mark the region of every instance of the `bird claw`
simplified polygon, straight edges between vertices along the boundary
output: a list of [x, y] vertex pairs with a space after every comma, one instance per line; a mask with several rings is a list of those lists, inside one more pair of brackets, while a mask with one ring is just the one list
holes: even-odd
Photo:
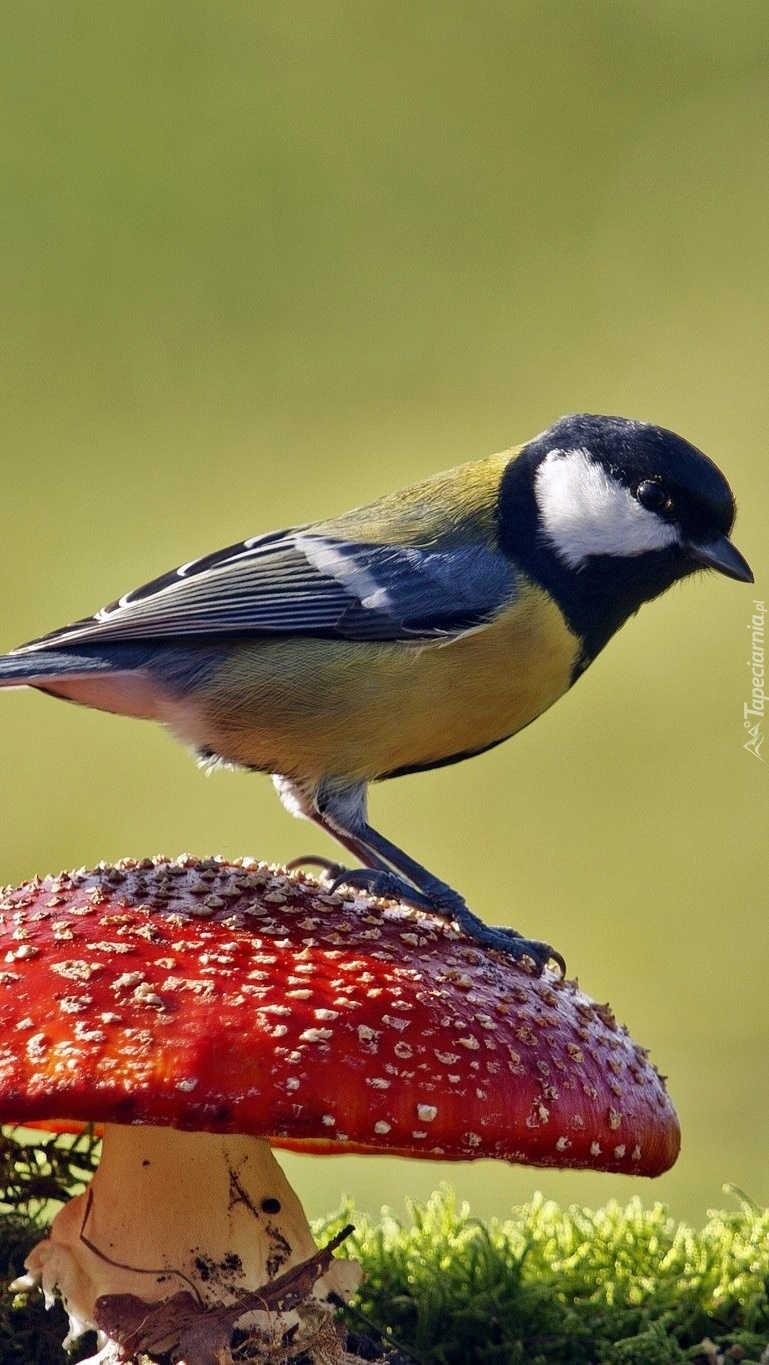
[[347, 871], [342, 864], [319, 855], [301, 855], [287, 862], [285, 866], [288, 871], [300, 869], [307, 866], [320, 868], [320, 877], [324, 879], [334, 879], [338, 881], [347, 875]]
[[525, 957], [533, 961], [539, 976], [550, 962], [555, 962], [560, 971], [562, 978], [566, 978], [566, 959], [548, 943], [536, 940], [528, 939], [511, 929], [502, 928], [491, 932], [500, 935], [506, 935], [506, 942], [492, 945], [518, 960]]

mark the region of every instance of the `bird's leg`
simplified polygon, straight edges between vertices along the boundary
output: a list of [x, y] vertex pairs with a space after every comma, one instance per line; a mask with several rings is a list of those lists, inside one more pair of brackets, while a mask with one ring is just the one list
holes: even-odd
[[434, 912], [453, 920], [467, 936], [483, 946], [497, 949], [519, 960], [525, 957], [533, 961], [539, 973], [551, 959], [556, 962], [565, 976], [564, 958], [547, 943], [528, 939], [514, 930], [489, 926], [470, 910], [463, 897], [371, 827], [365, 817], [365, 792], [356, 791], [357, 802], [350, 801], [351, 792], [334, 792], [316, 796], [317, 805], [310, 817], [364, 863], [364, 868], [339, 873], [332, 884], [332, 889], [342, 885], [364, 888], [372, 894], [400, 899], [417, 908]]
[[[355, 858], [373, 871], [391, 876], [391, 869], [379, 859], [373, 858], [367, 848], [346, 829], [326, 818], [324, 812], [326, 801], [312, 789], [306, 789], [299, 783], [281, 775], [273, 775], [273, 782], [286, 809], [295, 816], [312, 821], [336, 842], [352, 853]], [[321, 867], [321, 876], [339, 885], [353, 874], [344, 865], [319, 855], [299, 855], [286, 863], [286, 869], [291, 870], [307, 865]], [[365, 824], [365, 785], [357, 785], [352, 788], [345, 789], [345, 795], [337, 794], [337, 805], [347, 798], [346, 803], [351, 803], [357, 812], [362, 809]]]
[[385, 863], [377, 859], [373, 859], [371, 853], [358, 841], [338, 830], [319, 813], [314, 812], [308, 817], [328, 835], [350, 852], [365, 866], [360, 869], [350, 869], [342, 864], [318, 855], [301, 856], [292, 860], [286, 864], [288, 869], [307, 864], [319, 866], [323, 869], [322, 874], [332, 882], [332, 891], [340, 884], [352, 885], [352, 879], [360, 874], [364, 878], [392, 878], [394, 874]]

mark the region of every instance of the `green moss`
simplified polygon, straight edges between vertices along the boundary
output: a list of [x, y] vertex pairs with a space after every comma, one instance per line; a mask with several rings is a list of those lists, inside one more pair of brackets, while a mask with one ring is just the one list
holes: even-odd
[[[344, 1247], [361, 1261], [367, 1277], [348, 1315], [353, 1329], [384, 1337], [422, 1365], [658, 1365], [707, 1359], [702, 1344], [707, 1339], [731, 1360], [758, 1363], [769, 1342], [769, 1213], [739, 1195], [734, 1210], [713, 1212], [700, 1232], [674, 1221], [661, 1204], [645, 1210], [638, 1200], [593, 1211], [575, 1206], [566, 1211], [539, 1196], [504, 1221], [480, 1222], [445, 1188], [423, 1205], [410, 1203], [405, 1221], [386, 1209], [377, 1223], [346, 1208], [316, 1231], [322, 1241], [346, 1220], [358, 1226]], [[20, 1273], [27, 1250], [38, 1239], [55, 1203], [80, 1189], [97, 1156], [93, 1135], [86, 1133], [77, 1139], [47, 1136], [31, 1147], [10, 1134], [0, 1143], [0, 1165], [7, 1192], [0, 1213], [0, 1275], [6, 1284]], [[60, 1345], [67, 1327], [61, 1309], [46, 1314], [39, 1292], [0, 1295], [0, 1365], [59, 1365], [67, 1359]], [[93, 1338], [83, 1340], [70, 1362], [94, 1351]]]
[[423, 1206], [410, 1205], [407, 1223], [386, 1210], [377, 1226], [346, 1209], [343, 1215], [358, 1224], [349, 1246], [367, 1272], [355, 1308], [424, 1365], [501, 1364], [650, 1365], [695, 1359], [704, 1337], [726, 1349], [736, 1344], [757, 1362], [769, 1340], [769, 1213], [741, 1197], [737, 1210], [713, 1212], [701, 1232], [675, 1222], [661, 1204], [645, 1210], [637, 1199], [624, 1208], [614, 1203], [596, 1211], [575, 1207], [564, 1210], [538, 1196], [508, 1220], [481, 1224], [444, 1189]]
[[61, 1203], [80, 1190], [97, 1166], [99, 1144], [90, 1128], [77, 1135], [41, 1133], [31, 1140], [29, 1129], [25, 1141], [18, 1130], [5, 1128], [0, 1131], [0, 1291], [0, 1365], [56, 1365], [63, 1361], [75, 1361], [93, 1351], [94, 1337], [84, 1338], [73, 1355], [67, 1356], [60, 1347], [67, 1330], [66, 1316], [58, 1303], [49, 1313], [39, 1292], [11, 1294], [5, 1287], [24, 1271], [24, 1259]]

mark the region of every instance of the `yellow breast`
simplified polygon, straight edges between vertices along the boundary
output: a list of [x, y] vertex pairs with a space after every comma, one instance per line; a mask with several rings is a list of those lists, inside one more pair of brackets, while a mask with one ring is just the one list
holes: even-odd
[[242, 643], [220, 670], [184, 726], [184, 737], [231, 761], [316, 782], [329, 776], [368, 781], [406, 768], [427, 767], [486, 748], [527, 725], [568, 689], [580, 646], [554, 602], [540, 589], [524, 582], [514, 604], [490, 623], [449, 642], [412, 645], [399, 642], [369, 643], [309, 639], [255, 640]]

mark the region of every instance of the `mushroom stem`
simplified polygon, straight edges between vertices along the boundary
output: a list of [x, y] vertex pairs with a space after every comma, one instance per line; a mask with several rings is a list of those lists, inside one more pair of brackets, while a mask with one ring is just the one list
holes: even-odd
[[[161, 1302], [185, 1290], [204, 1307], [231, 1304], [246, 1291], [255, 1291], [317, 1251], [305, 1214], [265, 1140], [249, 1136], [186, 1132], [167, 1128], [107, 1124], [105, 1128], [101, 1163], [88, 1189], [64, 1206], [52, 1223], [49, 1236], [32, 1250], [26, 1262], [25, 1286], [41, 1282], [49, 1303], [57, 1286], [70, 1319], [68, 1343], [95, 1324], [94, 1303], [103, 1295], [132, 1295], [144, 1301]], [[314, 1295], [322, 1299], [332, 1292], [347, 1299], [361, 1278], [357, 1263], [339, 1260], [315, 1284]]]

